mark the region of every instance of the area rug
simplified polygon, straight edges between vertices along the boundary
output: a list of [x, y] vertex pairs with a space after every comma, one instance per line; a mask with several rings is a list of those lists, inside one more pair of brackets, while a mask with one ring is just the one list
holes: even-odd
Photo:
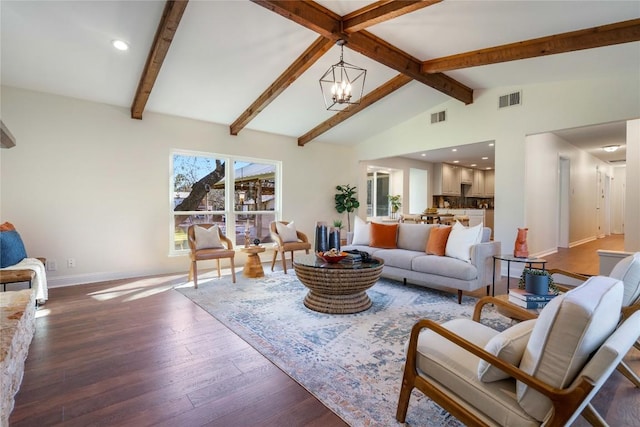
[[[270, 273], [260, 279], [247, 279], [239, 275], [236, 285], [226, 278], [199, 278], [199, 289], [194, 289], [192, 283], [176, 286], [178, 290], [227, 326], [309, 391], [351, 426], [386, 426], [399, 425], [395, 416], [405, 359], [404, 348], [413, 324], [420, 318], [428, 318], [439, 322], [458, 317], [471, 317], [476, 298], [464, 297], [461, 305], [457, 304], [455, 294], [418, 287], [406, 286], [399, 282], [382, 279], [367, 291], [374, 305], [365, 312], [348, 315], [334, 315], [318, 313], [307, 309], [302, 302], [308, 290], [298, 281], [292, 269], [287, 275], [280, 272]], [[414, 391], [407, 415], [407, 426], [462, 426], [459, 422], [423, 395]], [[501, 330], [508, 326], [505, 318], [493, 311], [484, 309], [482, 322]]]

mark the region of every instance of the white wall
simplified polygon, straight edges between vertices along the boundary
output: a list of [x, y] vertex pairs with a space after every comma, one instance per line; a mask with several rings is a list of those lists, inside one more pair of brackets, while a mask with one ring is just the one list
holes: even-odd
[[612, 175], [612, 167], [583, 151], [578, 149], [566, 141], [550, 133], [527, 136], [525, 147], [526, 152], [525, 177], [525, 226], [529, 228], [528, 239], [529, 252], [533, 255], [542, 255], [555, 252], [558, 245], [559, 179], [558, 167], [560, 156], [570, 161], [570, 175], [569, 204], [570, 222], [569, 240], [570, 246], [597, 239], [597, 219], [596, 174], [598, 167], [602, 174]]
[[611, 204], [612, 208], [611, 223], [612, 234], [624, 234], [625, 197], [626, 181], [626, 166], [624, 167], [615, 167], [613, 173], [613, 178], [611, 192]]
[[[318, 143], [297, 147], [297, 139], [245, 130], [238, 137], [230, 136], [227, 126], [146, 112], [143, 121], [131, 120], [128, 109], [6, 87], [2, 87], [2, 120], [17, 138], [17, 147], [0, 150], [1, 180], [0, 188], [1, 202], [0, 220], [15, 223], [31, 256], [43, 256], [57, 261], [58, 271], [48, 273], [51, 285], [88, 282], [113, 278], [172, 272], [187, 272], [188, 257], [168, 257], [169, 239], [169, 156], [172, 148], [282, 160], [283, 202], [283, 219], [294, 220], [299, 228], [313, 238], [315, 222], [338, 218], [333, 199], [336, 185], [357, 182], [357, 165], [351, 148]], [[66, 269], [66, 258], [76, 258], [77, 268]], [[235, 255], [241, 265], [244, 259], [242, 252]], [[270, 259], [270, 251], [262, 257]]]
[[625, 201], [625, 251], [631, 252], [640, 251], [640, 120], [632, 120], [627, 123], [627, 162]]
[[[607, 78], [474, 91], [474, 104], [466, 105], [452, 99], [432, 111], [447, 108], [448, 120], [435, 126], [430, 125], [430, 111], [420, 114], [363, 142], [356, 147], [356, 156], [361, 159], [392, 157], [408, 153], [485, 141], [494, 140], [496, 158], [495, 239], [501, 241], [503, 252], [508, 253], [512, 251], [518, 227], [523, 227], [526, 222], [525, 207], [525, 144], [527, 136], [556, 130], [631, 119], [640, 118], [640, 80], [636, 74], [613, 74]], [[523, 93], [523, 105], [499, 110], [497, 104], [498, 96], [521, 89]], [[636, 222], [635, 229], [640, 231], [640, 213], [633, 216], [627, 215], [627, 223]], [[638, 190], [633, 194], [627, 187], [627, 198], [640, 199]], [[632, 244], [639, 251], [640, 242]]]

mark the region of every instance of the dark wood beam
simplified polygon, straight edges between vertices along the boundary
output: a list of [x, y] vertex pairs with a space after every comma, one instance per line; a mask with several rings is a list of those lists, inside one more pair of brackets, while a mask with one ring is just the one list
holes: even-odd
[[346, 33], [356, 32], [377, 24], [443, 1], [441, 0], [408, 0], [402, 1], [382, 0], [377, 2], [346, 15], [342, 18], [342, 31]]
[[637, 41], [640, 41], [640, 18], [627, 21], [544, 37], [449, 56], [426, 61], [422, 65], [422, 71], [426, 73], [438, 73], [452, 70], [486, 65], [529, 58], [569, 52]]
[[297, 79], [333, 46], [333, 41], [322, 36], [320, 36], [257, 98], [230, 126], [230, 134], [236, 135], [254, 118], [290, 85]]
[[425, 74], [421, 72], [422, 62], [399, 49], [365, 31], [360, 31], [349, 34], [340, 32], [341, 24], [341, 18], [334, 13], [313, 2], [300, 1], [252, 0], [253, 2], [315, 31], [324, 36], [333, 40], [343, 39], [347, 41], [347, 47], [433, 88], [445, 94], [468, 104], [473, 103], [473, 92], [470, 88], [443, 74]]
[[320, 124], [302, 136], [298, 138], [298, 145], [303, 146], [315, 138], [341, 123], [369, 106], [412, 81], [412, 79], [404, 74], [400, 74], [379, 87], [372, 91], [362, 98], [360, 104], [356, 105], [351, 105]]
[[162, 17], [159, 24], [142, 74], [137, 88], [134, 100], [131, 107], [131, 117], [135, 119], [141, 119], [147, 102], [164, 60], [166, 56], [187, 4], [189, 0], [167, 0]]

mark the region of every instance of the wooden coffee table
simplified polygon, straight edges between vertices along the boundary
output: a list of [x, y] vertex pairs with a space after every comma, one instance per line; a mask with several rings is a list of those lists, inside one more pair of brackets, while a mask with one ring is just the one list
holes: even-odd
[[247, 261], [244, 266], [243, 272], [243, 276], [250, 278], [256, 278], [263, 277], [264, 273], [259, 253], [265, 252], [265, 248], [262, 246], [248, 246], [250, 247], [241, 248], [242, 251], [248, 253]]
[[313, 254], [296, 257], [293, 264], [297, 277], [309, 290], [304, 300], [305, 306], [312, 310], [323, 313], [336, 314], [349, 314], [364, 311], [371, 307], [372, 303], [366, 292], [379, 279], [383, 266], [383, 261], [373, 257], [372, 262], [351, 264], [342, 262], [334, 264], [330, 264]]

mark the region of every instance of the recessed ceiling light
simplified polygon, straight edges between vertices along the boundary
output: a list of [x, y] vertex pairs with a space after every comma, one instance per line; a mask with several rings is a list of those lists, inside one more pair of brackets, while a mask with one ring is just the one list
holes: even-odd
[[602, 147], [603, 150], [607, 152], [614, 152], [621, 147], [618, 145], [608, 145], [610, 146], [606, 146]]
[[453, 148], [452, 151], [453, 152], [457, 152], [457, 148]]
[[493, 168], [489, 167], [484, 168], [487, 170], [491, 170]]
[[472, 167], [476, 167], [478, 165], [474, 163], [474, 164], [469, 165]]
[[454, 160], [453, 163], [455, 164], [459, 163], [459, 160]]
[[422, 153], [421, 156], [424, 157], [426, 156], [426, 153]]
[[125, 51], [129, 49], [129, 45], [125, 42], [121, 40], [113, 40], [112, 43], [113, 47], [121, 51]]
[[489, 146], [492, 147], [496, 144], [493, 143], [489, 143]]
[[488, 160], [488, 157], [482, 157], [482, 160]]

